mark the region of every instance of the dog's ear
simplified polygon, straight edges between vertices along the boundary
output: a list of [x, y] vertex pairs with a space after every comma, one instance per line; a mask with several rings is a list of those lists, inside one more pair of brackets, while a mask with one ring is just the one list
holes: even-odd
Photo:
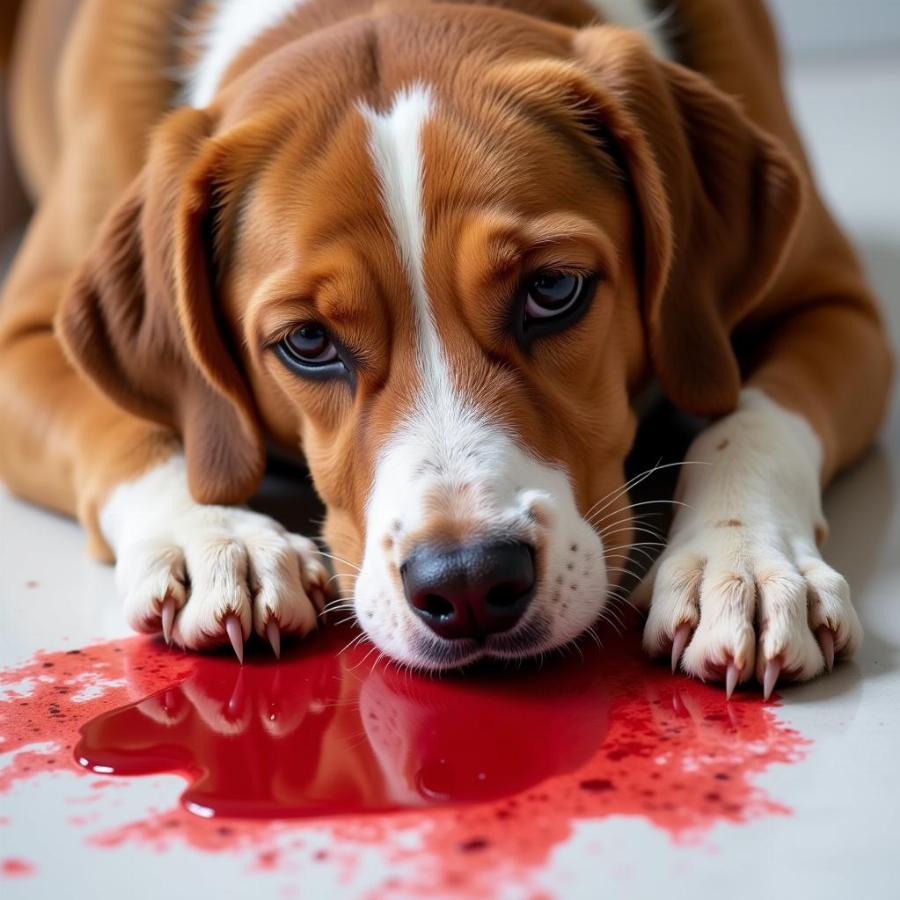
[[698, 415], [720, 415], [735, 407], [742, 377], [731, 344], [731, 332], [760, 299], [776, 273], [791, 237], [802, 199], [801, 175], [783, 147], [751, 122], [736, 101], [719, 91], [708, 79], [686, 68], [655, 58], [640, 36], [603, 25], [578, 32], [573, 47], [589, 80], [592, 95], [584, 108], [594, 116], [591, 125], [626, 172], [639, 215], [643, 311], [651, 361], [664, 392], [681, 408]]
[[101, 226], [98, 237], [63, 298], [57, 320], [57, 330], [74, 364], [96, 385], [126, 410], [174, 427], [183, 439], [191, 491], [199, 502], [227, 504], [244, 501], [258, 485], [265, 465], [265, 449], [252, 396], [229, 345], [229, 338], [216, 303], [216, 236], [223, 191], [228, 191], [225, 147], [209, 138], [214, 123], [209, 112], [185, 108], [173, 114], [156, 133], [144, 169]]

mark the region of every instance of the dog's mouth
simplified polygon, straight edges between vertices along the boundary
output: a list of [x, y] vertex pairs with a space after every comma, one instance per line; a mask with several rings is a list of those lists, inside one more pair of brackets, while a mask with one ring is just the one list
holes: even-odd
[[416, 634], [411, 640], [410, 651], [417, 661], [417, 668], [427, 671], [461, 670], [484, 661], [498, 661], [527, 660], [538, 656], [547, 649], [551, 636], [551, 626], [544, 616], [536, 614], [510, 631], [477, 637], [446, 639], [427, 633]]

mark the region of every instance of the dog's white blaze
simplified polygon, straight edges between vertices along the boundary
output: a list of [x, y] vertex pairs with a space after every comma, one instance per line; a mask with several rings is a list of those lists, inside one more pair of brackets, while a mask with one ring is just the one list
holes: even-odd
[[671, 17], [671, 12], [654, 10], [649, 0], [587, 0], [600, 14], [604, 22], [635, 30], [644, 34], [655, 54], [661, 58], [672, 59], [673, 55], [666, 29]]
[[389, 113], [381, 114], [364, 105], [359, 108], [370, 125], [370, 150], [377, 172], [387, 213], [409, 281], [416, 314], [417, 346], [423, 373], [423, 383], [433, 400], [444, 403], [455, 394], [427, 292], [424, 268], [425, 221], [422, 200], [424, 172], [421, 150], [421, 131], [433, 109], [433, 97], [430, 89], [421, 83], [398, 93]]
[[[423, 439], [430, 443], [439, 435], [465, 444], [470, 439], [478, 441], [486, 436], [476, 434], [483, 426], [482, 417], [461, 400], [454, 384], [438, 331], [427, 291], [424, 264], [425, 225], [422, 192], [425, 174], [421, 148], [421, 132], [434, 108], [433, 92], [425, 85], [417, 84], [398, 93], [390, 110], [383, 115], [363, 105], [360, 109], [370, 125], [370, 149], [378, 177], [386, 210], [409, 281], [416, 321], [416, 342], [421, 380], [421, 391], [416, 414], [407, 418], [407, 430], [420, 434], [416, 443], [420, 445]], [[446, 458], [449, 446], [433, 448], [438, 457]]]
[[230, 64], [240, 52], [248, 47], [260, 36], [286, 18], [289, 13], [308, 0], [218, 0], [215, 11], [212, 15], [208, 26], [201, 38], [203, 48], [196, 66], [186, 80], [185, 91], [186, 102], [193, 107], [201, 108], [207, 106], [213, 99], [221, 81]]
[[[483, 417], [461, 399], [455, 387], [439, 335], [427, 290], [424, 265], [425, 221], [422, 192], [425, 174], [421, 146], [422, 129], [434, 110], [434, 100], [430, 87], [416, 84], [398, 93], [388, 113], [379, 113], [364, 105], [359, 108], [370, 125], [370, 151], [377, 174], [385, 207], [408, 280], [415, 312], [417, 350], [421, 380], [419, 401], [413, 414], [408, 416], [401, 431], [415, 448], [430, 447], [433, 457], [445, 461], [454, 455], [454, 448], [485, 441]], [[397, 464], [400, 451], [395, 440], [390, 469], [400, 475], [405, 467]]]
[[[422, 188], [426, 175], [421, 146], [422, 129], [436, 108], [430, 88], [418, 83], [398, 93], [387, 113], [359, 106], [370, 127], [370, 152], [414, 306], [419, 380], [418, 397], [380, 453], [366, 510], [366, 547], [356, 590], [357, 613], [368, 634], [382, 649], [401, 660], [427, 665], [410, 650], [410, 636], [423, 626], [411, 614], [390, 573], [383, 537], [415, 534], [425, 526], [436, 495], [451, 494], [465, 483], [475, 488], [478, 499], [467, 503], [466, 516], [474, 529], [531, 539], [534, 525], [529, 512], [538, 507], [553, 524], [544, 535], [546, 583], [567, 567], [569, 547], [578, 544], [590, 559], [577, 587], [570, 594], [567, 611], [544, 609], [549, 629], [546, 646], [562, 643], [577, 635], [592, 622], [602, 605], [607, 585], [600, 541], [578, 512], [567, 474], [534, 458], [462, 394], [454, 379], [428, 295], [424, 260], [426, 224]], [[548, 604], [548, 590], [534, 602]], [[402, 524], [398, 534], [393, 523]]]

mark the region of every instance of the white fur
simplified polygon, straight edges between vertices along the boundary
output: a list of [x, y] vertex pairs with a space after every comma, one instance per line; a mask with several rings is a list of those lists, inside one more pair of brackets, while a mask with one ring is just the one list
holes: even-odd
[[[390, 567], [402, 564], [396, 548], [424, 527], [436, 497], [449, 515], [464, 516], [472, 535], [494, 534], [540, 542], [544, 548], [544, 575], [528, 615], [518, 629], [525, 633], [537, 618], [546, 623], [546, 634], [533, 645], [534, 652], [567, 642], [589, 626], [601, 611], [607, 588], [602, 543], [580, 515], [566, 474], [533, 458], [459, 393], [434, 318], [425, 283], [424, 264], [425, 219], [422, 204], [422, 184], [425, 174], [420, 141], [421, 131], [435, 107], [430, 89], [418, 84], [398, 94], [387, 114], [361, 108], [370, 126], [370, 149], [399, 253], [407, 273], [416, 316], [416, 340], [420, 378], [419, 396], [381, 451], [368, 504], [364, 558], [356, 588], [357, 616], [377, 646], [397, 659], [418, 665], [439, 666], [434, 659], [422, 659], [413, 649], [412, 638], [427, 631], [408, 607]], [[504, 635], [488, 639], [486, 653], [499, 656], [514, 655], [503, 650]], [[393, 551], [384, 550], [385, 536], [393, 540]], [[565, 592], [556, 580], [565, 579]]]
[[225, 641], [223, 619], [231, 613], [239, 618], [245, 638], [252, 629], [262, 635], [269, 620], [275, 618], [283, 632], [306, 633], [315, 627], [316, 613], [308, 594], [314, 587], [324, 591], [328, 576], [312, 541], [289, 533], [270, 518], [243, 508], [201, 505], [194, 501], [188, 488], [184, 458], [175, 456], [133, 480], [116, 486], [100, 512], [101, 531], [115, 553], [117, 583], [125, 601], [126, 617], [136, 630], [159, 631], [161, 607], [167, 595], [174, 598], [178, 609], [173, 634], [177, 643], [195, 648]]
[[307, 0], [218, 0], [217, 7], [201, 39], [203, 48], [196, 66], [185, 84], [185, 94], [188, 105], [199, 108], [209, 105], [213, 99], [223, 76], [238, 53], [250, 46], [260, 36], [283, 20], [294, 9], [303, 4]]
[[453, 389], [426, 289], [423, 254], [425, 230], [424, 215], [421, 203], [422, 182], [424, 175], [420, 144], [421, 128], [432, 113], [433, 99], [429, 87], [417, 84], [397, 95], [389, 113], [381, 115], [363, 104], [360, 109], [370, 126], [370, 150], [379, 179], [383, 199], [396, 241], [399, 254], [409, 280], [417, 323], [418, 351], [425, 375], [438, 403], [452, 395]]
[[650, 0], [587, 0], [600, 14], [604, 22], [639, 31], [644, 35], [656, 55], [665, 59], [673, 59], [673, 53], [666, 31], [670, 13], [664, 11], [658, 12], [653, 9]]
[[737, 411], [705, 429], [690, 448], [677, 495], [687, 506], [680, 509], [672, 525], [669, 544], [638, 594], [652, 599], [644, 640], [650, 653], [666, 651], [678, 626], [686, 622], [696, 629], [681, 661], [685, 670], [702, 678], [719, 673], [731, 659], [739, 666], [742, 680], [762, 673], [768, 660], [780, 657], [783, 669], [804, 680], [821, 672], [825, 662], [813, 631], [823, 624], [834, 630], [836, 649], [851, 653], [861, 640], [861, 629], [844, 579], [822, 561], [815, 535], [825, 535], [819, 478], [822, 456], [820, 441], [806, 420], [783, 408], [758, 389], [744, 388]]

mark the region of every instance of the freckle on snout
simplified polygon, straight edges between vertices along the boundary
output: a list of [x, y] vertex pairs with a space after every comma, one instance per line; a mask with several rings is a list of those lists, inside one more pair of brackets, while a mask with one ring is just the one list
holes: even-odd
[[717, 446], [716, 450], [721, 451], [728, 447], [730, 443], [729, 439], [723, 439]]
[[716, 522], [716, 527], [721, 528], [738, 528], [743, 526], [743, 522], [738, 519], [728, 519]]

